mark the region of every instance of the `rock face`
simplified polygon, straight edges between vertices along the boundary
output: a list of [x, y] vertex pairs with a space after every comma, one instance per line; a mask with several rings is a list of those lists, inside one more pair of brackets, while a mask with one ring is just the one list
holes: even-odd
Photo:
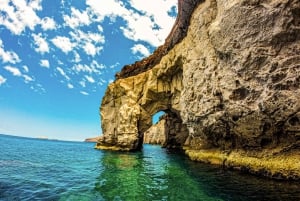
[[155, 66], [137, 74], [121, 77], [109, 85], [101, 105], [102, 130], [104, 134], [97, 143], [97, 147], [101, 149], [130, 150], [137, 150], [141, 148], [143, 141], [143, 134], [151, 125], [151, 116], [159, 111], [165, 111], [172, 119], [172, 123], [168, 124], [166, 131], [166, 144], [172, 147], [182, 147], [191, 159], [220, 165], [274, 178], [300, 179], [300, 18], [300, 0], [207, 0], [198, 4], [190, 18], [187, 35], [163, 56]]
[[166, 121], [165, 119], [161, 119], [157, 124], [152, 125], [149, 129], [144, 132], [143, 141], [144, 144], [156, 144], [161, 145], [163, 146], [166, 141], [165, 128], [166, 128], [165, 125]]

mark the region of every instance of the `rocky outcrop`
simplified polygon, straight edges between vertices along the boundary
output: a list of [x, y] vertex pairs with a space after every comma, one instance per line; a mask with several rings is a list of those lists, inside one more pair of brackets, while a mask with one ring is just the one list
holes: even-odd
[[[225, 167], [242, 170], [257, 174], [275, 178], [281, 178], [300, 179], [300, 36], [300, 2], [295, 0], [207, 0], [198, 4], [191, 16], [187, 34], [184, 38], [164, 55], [158, 64], [138, 74], [118, 79], [109, 85], [101, 105], [102, 130], [104, 134], [97, 143], [97, 148], [121, 150], [139, 150], [143, 142], [143, 134], [151, 125], [151, 116], [159, 111], [165, 111], [177, 124], [169, 124], [167, 130], [177, 130], [167, 133], [166, 143], [171, 146], [182, 147], [191, 159], [221, 165]], [[176, 133], [176, 137], [170, 137], [170, 133]]]
[[97, 137], [86, 138], [84, 141], [85, 142], [98, 142], [98, 141], [100, 137], [99, 136]]

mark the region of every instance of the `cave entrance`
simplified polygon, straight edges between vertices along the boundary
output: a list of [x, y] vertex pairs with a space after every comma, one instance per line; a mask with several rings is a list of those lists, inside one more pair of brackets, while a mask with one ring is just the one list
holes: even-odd
[[184, 144], [188, 136], [188, 131], [186, 125], [183, 124], [180, 115], [176, 112], [174, 112], [170, 110], [163, 110], [165, 111], [160, 111], [156, 113], [152, 116], [152, 126], [145, 132], [144, 133], [143, 142], [146, 144], [156, 144], [166, 148], [181, 148]]
[[165, 131], [165, 120], [166, 112], [161, 110], [161, 111], [156, 112], [153, 116], [152, 114], [152, 123], [151, 127], [146, 130], [143, 135], [143, 143], [146, 144], [154, 144], [161, 145], [163, 146], [166, 141], [166, 135], [167, 135]]

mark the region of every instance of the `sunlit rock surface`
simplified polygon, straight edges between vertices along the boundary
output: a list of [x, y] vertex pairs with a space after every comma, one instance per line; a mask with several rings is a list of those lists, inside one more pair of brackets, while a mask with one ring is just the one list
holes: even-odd
[[[151, 116], [159, 111], [164, 111], [173, 119], [174, 123], [168, 125], [166, 136], [166, 143], [171, 147], [182, 147], [191, 159], [220, 165], [274, 178], [293, 179], [300, 179], [300, 39], [300, 0], [208, 0], [192, 5], [197, 5], [190, 18], [187, 35], [171, 48], [167, 52], [153, 67], [143, 69], [137, 73], [130, 74], [126, 70], [117, 75], [117, 80], [109, 85], [101, 105], [101, 113], [103, 134], [97, 144], [97, 148], [119, 150], [139, 150], [143, 142], [143, 134], [151, 125]], [[170, 133], [176, 133], [175, 137], [170, 137]], [[126, 76], [122, 75], [126, 71]]]

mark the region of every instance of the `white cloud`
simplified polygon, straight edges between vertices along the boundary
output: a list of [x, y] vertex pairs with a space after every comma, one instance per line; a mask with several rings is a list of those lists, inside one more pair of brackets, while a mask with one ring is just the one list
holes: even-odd
[[[152, 1], [130, 0], [128, 3], [135, 9], [130, 9], [126, 8], [122, 2], [113, 0], [100, 1], [96, 0], [87, 0], [86, 3], [90, 8], [91, 12], [93, 12], [99, 18], [96, 20], [102, 21], [105, 17], [109, 17], [113, 21], [118, 17], [122, 18], [126, 22], [126, 26], [119, 27], [123, 32], [124, 36], [132, 40], [137, 41], [143, 41], [147, 42], [153, 46], [158, 46], [164, 43], [164, 41], [168, 35], [175, 21], [174, 17], [168, 15], [167, 10], [171, 10], [175, 6], [177, 6], [177, 2], [173, 0], [160, 0], [154, 3]], [[139, 12], [135, 11], [138, 10]]]
[[86, 87], [86, 82], [83, 80], [78, 83], [84, 88]]
[[90, 94], [84, 91], [80, 91], [80, 93], [87, 96], [88, 95]]
[[49, 47], [47, 42], [45, 38], [42, 37], [41, 33], [37, 34], [32, 34], [33, 40], [34, 38], [34, 43], [36, 46], [35, 51], [40, 53], [43, 54], [47, 52], [49, 52]]
[[121, 1], [109, 0], [102, 1], [94, 0], [86, 0], [86, 4], [90, 7], [97, 16], [99, 21], [101, 21], [107, 16], [111, 18], [113, 18], [117, 16], [120, 16], [128, 14], [128, 12]]
[[[90, 65], [93, 69], [98, 69], [102, 70], [106, 68], [107, 67], [103, 64], [100, 64], [95, 60], [94, 59]], [[95, 71], [100, 72], [98, 70]]]
[[67, 54], [67, 53], [71, 51], [75, 45], [75, 44], [72, 43], [69, 38], [62, 36], [59, 36], [55, 37], [55, 38], [51, 40], [56, 47], [60, 48], [63, 52]]
[[89, 65], [85, 64], [76, 64], [72, 67], [72, 71], [73, 71], [77, 74], [82, 73], [80, 72], [92, 74], [93, 73], [100, 75], [103, 73], [101, 71], [106, 68], [105, 65], [101, 64], [100, 65], [97, 61], [93, 60]]
[[4, 69], [11, 73], [14, 76], [19, 77], [23, 77], [26, 84], [27, 83], [35, 80], [31, 77], [25, 74], [22, 74], [22, 73], [18, 68], [10, 66], [5, 66]]
[[69, 89], [73, 89], [74, 87], [72, 84], [68, 83], [67, 86]]
[[87, 11], [80, 12], [80, 11], [73, 7], [71, 9], [71, 16], [65, 15], [63, 17], [66, 24], [68, 26], [74, 29], [79, 26], [88, 25], [91, 23], [89, 16], [87, 12]]
[[0, 13], [1, 11], [0, 20], [0, 24], [2, 24], [14, 34], [19, 35], [28, 27], [29, 29], [34, 30], [35, 26], [40, 23], [40, 18], [37, 16], [36, 11], [38, 11], [42, 9], [41, 4], [41, 0], [33, 0], [29, 1], [25, 0], [16, 0], [12, 1], [6, 0], [1, 0], [0, 3]]
[[29, 68], [25, 65], [22, 67], [25, 73], [28, 73], [29, 72]]
[[81, 61], [81, 58], [79, 54], [75, 51], [73, 51], [74, 55], [74, 59], [73, 62], [78, 63]]
[[66, 74], [62, 68], [58, 67], [56, 69], [65, 79], [70, 80], [70, 77]]
[[76, 64], [72, 67], [72, 71], [73, 69], [77, 74], [81, 72], [86, 72], [91, 73], [93, 72], [92, 68], [86, 65], [80, 64]]
[[91, 83], [95, 83], [95, 81], [91, 76], [85, 75], [86, 80]]
[[46, 17], [42, 19], [40, 23], [41, 23], [41, 26], [44, 31], [48, 30], [52, 30], [56, 29], [56, 23], [52, 18]]
[[87, 55], [95, 56], [95, 55], [103, 49], [103, 47], [97, 47], [91, 43], [87, 42], [89, 43], [86, 43], [83, 47], [84, 50]]
[[22, 60], [20, 60], [18, 55], [15, 52], [11, 51], [5, 51], [4, 48], [3, 42], [0, 37], [0, 58], [1, 58], [3, 63], [10, 63], [15, 64], [20, 62]]
[[27, 75], [22, 75], [25, 81], [25, 83], [31, 82], [35, 80], [31, 77]]
[[98, 33], [88, 33], [81, 36], [84, 37], [87, 41], [97, 43], [103, 43], [101, 44], [105, 43], [105, 40], [104, 35], [102, 35]]
[[40, 60], [40, 64], [42, 67], [49, 68], [50, 66], [49, 61], [47, 60]]
[[113, 69], [120, 65], [120, 63], [118, 62], [114, 64], [109, 67]]
[[18, 68], [10, 66], [5, 66], [4, 69], [10, 72], [13, 76], [17, 76], [18, 77], [22, 76], [22, 74], [20, 70]]
[[143, 25], [147, 28], [145, 29], [151, 28], [150, 35], [146, 36], [142, 36], [141, 34], [145, 33], [145, 30], [143, 29], [142, 21], [144, 21], [143, 23], [147, 23], [149, 21], [145, 20], [134, 20], [130, 23], [128, 27], [132, 29], [137, 33], [134, 37], [133, 40], [137, 41], [137, 39], [148, 41], [151, 44], [161, 45], [164, 41], [170, 32], [173, 25], [175, 21], [175, 18], [169, 15], [166, 11], [170, 11], [173, 7], [177, 7], [177, 1], [171, 0], [161, 0], [156, 3], [150, 1], [130, 0], [130, 4], [136, 9], [145, 14], [145, 17], [154, 19], [151, 23]]
[[144, 45], [140, 44], [135, 44], [134, 47], [131, 48], [133, 54], [135, 54], [139, 53], [145, 57], [150, 55], [150, 52], [149, 51]]
[[0, 86], [5, 83], [7, 79], [5, 78], [1, 75], [0, 76]]
[[101, 33], [89, 33], [91, 32], [85, 33], [80, 30], [75, 30], [77, 31], [70, 32], [70, 35], [73, 40], [76, 41], [76, 44], [78, 48], [82, 48], [85, 52], [87, 55], [94, 56], [100, 52], [103, 48], [103, 45], [105, 42], [104, 34], [103, 36]]
[[103, 27], [99, 25], [97, 27], [99, 32], [103, 32]]

